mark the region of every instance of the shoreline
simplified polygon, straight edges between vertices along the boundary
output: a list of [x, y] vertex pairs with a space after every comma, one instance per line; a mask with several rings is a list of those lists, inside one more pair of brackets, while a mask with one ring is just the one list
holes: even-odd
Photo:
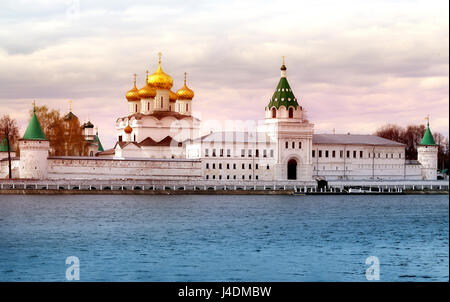
[[424, 191], [416, 190], [405, 190], [401, 192], [375, 192], [367, 193], [363, 192], [359, 193], [333, 192], [296, 192], [290, 189], [284, 190], [159, 190], [99, 190], [77, 189], [73, 190], [59, 189], [4, 189], [0, 191], [0, 195], [291, 195], [295, 196], [312, 195], [394, 195], [448, 195], [450, 192], [443, 190], [428, 190]]

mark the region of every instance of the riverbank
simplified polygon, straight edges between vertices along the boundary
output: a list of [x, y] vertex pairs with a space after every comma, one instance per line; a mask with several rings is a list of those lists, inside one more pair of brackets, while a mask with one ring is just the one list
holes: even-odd
[[208, 190], [159, 190], [144, 190], [140, 189], [132, 190], [103, 190], [75, 189], [71, 190], [63, 189], [5, 189], [0, 191], [0, 195], [298, 195], [379, 195], [449, 195], [448, 191], [438, 190], [417, 191], [407, 190], [400, 192], [359, 192], [355, 193], [339, 192], [312, 192], [298, 193], [291, 189], [269, 190]]

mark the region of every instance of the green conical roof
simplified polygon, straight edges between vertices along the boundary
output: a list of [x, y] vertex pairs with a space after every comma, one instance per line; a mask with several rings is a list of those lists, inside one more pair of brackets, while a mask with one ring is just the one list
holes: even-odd
[[97, 131], [95, 138], [98, 144], [98, 151], [103, 152], [104, 150], [104, 148], [103, 148], [99, 138], [98, 136], [98, 132]]
[[38, 120], [35, 111], [34, 111], [31, 119], [25, 132], [23, 136], [23, 139], [34, 140], [47, 140]]
[[[6, 152], [8, 151], [8, 147], [6, 137], [4, 138], [3, 139], [0, 145], [0, 152]], [[12, 151], [13, 151], [11, 147], [9, 148], [11, 152]]]
[[286, 77], [281, 77], [276, 89], [268, 105], [268, 109], [274, 107], [278, 109], [282, 106], [285, 106], [285, 108], [290, 108], [288, 107], [292, 106], [296, 109], [299, 105], [291, 89]]
[[427, 124], [427, 128], [422, 139], [420, 143], [422, 145], [436, 145], [433, 137], [429, 127], [429, 124]]

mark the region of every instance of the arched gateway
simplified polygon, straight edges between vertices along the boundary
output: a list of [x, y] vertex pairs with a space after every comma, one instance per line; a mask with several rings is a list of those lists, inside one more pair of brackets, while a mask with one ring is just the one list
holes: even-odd
[[296, 180], [297, 178], [297, 161], [294, 159], [290, 159], [287, 164], [287, 176], [288, 180]]

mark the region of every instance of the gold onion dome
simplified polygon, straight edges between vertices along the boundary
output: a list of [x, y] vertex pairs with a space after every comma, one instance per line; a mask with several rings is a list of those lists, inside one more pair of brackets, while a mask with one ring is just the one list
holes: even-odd
[[156, 95], [156, 89], [152, 87], [148, 84], [148, 71], [145, 73], [147, 73], [145, 86], [140, 89], [139, 89], [138, 93], [140, 98], [146, 99], [149, 98], [154, 98]]
[[128, 125], [124, 128], [124, 132], [128, 134], [130, 134], [132, 131], [133, 130], [131, 126], [130, 128], [130, 125]]
[[161, 67], [161, 53], [159, 53], [159, 63], [158, 68], [155, 73], [154, 73], [149, 77], [147, 81], [150, 86], [155, 88], [166, 89], [170, 90], [172, 88], [173, 84], [173, 80], [170, 76], [163, 72], [162, 68]]
[[176, 101], [178, 97], [177, 98], [177, 94], [170, 90], [169, 91], [169, 100], [170, 102], [174, 102]]
[[186, 82], [186, 74], [185, 72], [184, 85], [181, 89], [178, 90], [176, 94], [177, 94], [178, 99], [183, 100], [192, 100], [194, 96], [194, 91], [187, 87]]
[[136, 86], [136, 74], [134, 74], [134, 87], [126, 93], [126, 97], [128, 101], [139, 101], [140, 99], [140, 98], [137, 87]]

